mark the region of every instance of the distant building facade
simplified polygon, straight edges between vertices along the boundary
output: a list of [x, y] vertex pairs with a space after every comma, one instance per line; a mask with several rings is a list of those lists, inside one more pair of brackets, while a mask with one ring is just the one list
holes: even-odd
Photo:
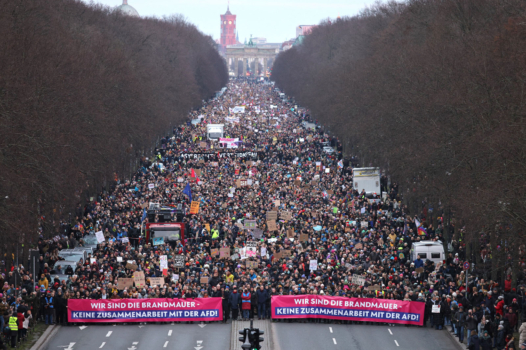
[[296, 38], [302, 35], [304, 36], [310, 34], [310, 32], [318, 25], [300, 25], [296, 27]]

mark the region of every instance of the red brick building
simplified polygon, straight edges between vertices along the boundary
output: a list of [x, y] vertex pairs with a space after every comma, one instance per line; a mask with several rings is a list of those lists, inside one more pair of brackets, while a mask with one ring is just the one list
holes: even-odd
[[220, 44], [222, 49], [225, 50], [227, 45], [234, 45], [237, 43], [236, 36], [236, 16], [231, 13], [228, 6], [227, 11], [224, 15], [220, 15], [221, 19], [221, 29]]

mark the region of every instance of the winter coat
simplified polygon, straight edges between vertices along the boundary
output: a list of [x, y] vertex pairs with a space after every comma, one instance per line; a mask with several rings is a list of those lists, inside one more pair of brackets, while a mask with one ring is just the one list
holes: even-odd
[[244, 292], [241, 294], [242, 306], [242, 310], [250, 310], [251, 306], [251, 293], [249, 292]]
[[470, 344], [471, 344], [469, 349], [474, 350], [480, 350], [480, 342], [479, 338], [477, 334], [471, 336]]
[[500, 314], [502, 316], [503, 314], [504, 300], [499, 300], [496, 305], [495, 308], [495, 312], [496, 314]]
[[238, 309], [239, 309], [239, 304], [241, 304], [241, 298], [240, 293], [237, 292], [235, 293], [232, 292], [229, 297], [229, 302], [230, 308], [235, 310]]
[[491, 337], [486, 337], [488, 338], [481, 337], [483, 338], [479, 338], [480, 345], [480, 349], [483, 350], [492, 350], [493, 346]]
[[259, 290], [256, 292], [258, 304], [262, 304], [266, 303], [268, 296], [267, 290], [262, 290], [264, 291]]
[[519, 344], [521, 344], [526, 341], [526, 322], [523, 322], [520, 327], [519, 330]]

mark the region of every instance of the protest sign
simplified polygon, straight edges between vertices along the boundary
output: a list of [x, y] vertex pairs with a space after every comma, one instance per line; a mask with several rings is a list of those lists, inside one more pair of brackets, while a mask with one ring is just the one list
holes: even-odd
[[295, 233], [293, 229], [288, 229], [287, 232], [287, 237], [289, 238], [293, 238], [295, 237]]
[[277, 260], [281, 259], [282, 255], [282, 254], [281, 250], [280, 252], [275, 252], [274, 255], [274, 259]]
[[152, 299], [117, 299], [113, 300], [103, 299], [98, 300], [86, 299], [69, 299], [67, 304], [68, 318], [68, 322], [93, 323], [100, 323], [109, 322], [113, 323], [146, 322], [151, 322], [220, 321], [222, 320], [222, 298], [175, 299], [167, 298], [156, 298]]
[[258, 267], [258, 262], [254, 261], [248, 261], [247, 259], [246, 263], [246, 267], [250, 269], [257, 269]]
[[123, 258], [121, 257], [117, 257], [117, 262], [123, 262]]
[[229, 257], [230, 257], [230, 248], [220, 248], [220, 258]]
[[315, 318], [345, 320], [420, 325], [419, 326], [423, 325], [424, 317], [425, 303], [417, 302], [386, 299], [358, 298], [354, 298], [323, 296], [318, 295], [282, 296], [272, 296], [271, 303], [271, 311], [273, 319], [300, 318]]
[[150, 190], [154, 189], [155, 188], [155, 184], [149, 184], [148, 187]]
[[99, 231], [95, 233], [97, 241], [99, 244], [105, 241], [105, 239], [102, 231]]
[[272, 220], [277, 220], [277, 211], [269, 211], [268, 213], [267, 211], [266, 217], [267, 221]]
[[357, 285], [364, 286], [365, 284], [365, 277], [357, 275], [353, 275], [352, 278], [351, 283]]
[[134, 279], [132, 278], [120, 278], [118, 279], [117, 288], [119, 290], [128, 289], [133, 287]]
[[174, 266], [178, 268], [183, 268], [185, 265], [185, 256], [183, 255], [175, 255], [174, 258]]
[[135, 271], [133, 276], [135, 285], [137, 288], [141, 288], [145, 287], [146, 283], [145, 282], [145, 276], [143, 271]]
[[129, 238], [128, 237], [124, 237], [123, 239], [122, 237], [122, 243], [129, 243]]
[[190, 214], [198, 214], [199, 210], [199, 207], [200, 203], [196, 201], [192, 201], [191, 203]]
[[292, 219], [292, 215], [291, 212], [287, 211], [282, 211], [284, 212], [280, 212], [280, 217], [284, 220], [288, 221]]
[[283, 250], [282, 252], [282, 256], [285, 257], [283, 258], [290, 257], [291, 253], [291, 251], [289, 250]]
[[135, 270], [133, 271], [137, 270], [138, 266], [136, 264], [130, 263], [128, 262], [125, 267], [127, 268], [125, 269]]
[[160, 269], [163, 270], [168, 269], [168, 266], [167, 255], [161, 255], [160, 258]]
[[256, 256], [257, 252], [257, 242], [251, 241], [247, 242], [246, 243], [246, 256], [248, 257], [252, 257]]
[[361, 243], [357, 243], [355, 246], [356, 249], [363, 249], [363, 244]]
[[209, 277], [201, 277], [200, 280], [200, 284], [208, 284], [209, 282]]
[[420, 268], [416, 268], [415, 271], [415, 272], [419, 274], [419, 273], [423, 273], [424, 272], [424, 268], [422, 267], [418, 267]]
[[299, 240], [300, 242], [304, 242], [308, 241], [308, 234], [306, 234], [302, 233], [300, 236]]
[[432, 313], [440, 313], [440, 305], [432, 305]]
[[214, 257], [218, 256], [219, 254], [219, 249], [217, 248], [212, 248], [211, 251], [211, 256]]
[[278, 229], [276, 225], [276, 221], [274, 220], [270, 220], [268, 221], [267, 222], [267, 226], [269, 231], [274, 231]]
[[310, 260], [309, 264], [309, 268], [311, 272], [317, 270], [318, 262], [317, 260]]
[[247, 229], [252, 229], [256, 228], [256, 220], [244, 220], [244, 228]]
[[153, 240], [153, 245], [155, 246], [164, 244], [164, 237], [162, 236], [160, 237], [154, 237]]
[[158, 286], [163, 287], [165, 283], [165, 282], [164, 278], [160, 277], [150, 277], [150, 286]]

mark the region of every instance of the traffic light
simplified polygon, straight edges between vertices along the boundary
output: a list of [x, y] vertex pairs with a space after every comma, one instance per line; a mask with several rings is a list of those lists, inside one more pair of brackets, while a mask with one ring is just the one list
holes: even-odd
[[249, 337], [251, 346], [251, 350], [260, 350], [262, 346], [260, 343], [264, 341], [264, 337], [259, 337], [265, 333], [261, 330], [257, 328], [253, 329], [250, 330]]
[[250, 339], [250, 333], [249, 335], [250, 329], [246, 328], [244, 330], [240, 330], [238, 334], [243, 335], [238, 338], [239, 340], [239, 341], [243, 342], [242, 347], [243, 350], [249, 350], [251, 349], [251, 345], [249, 341]]

